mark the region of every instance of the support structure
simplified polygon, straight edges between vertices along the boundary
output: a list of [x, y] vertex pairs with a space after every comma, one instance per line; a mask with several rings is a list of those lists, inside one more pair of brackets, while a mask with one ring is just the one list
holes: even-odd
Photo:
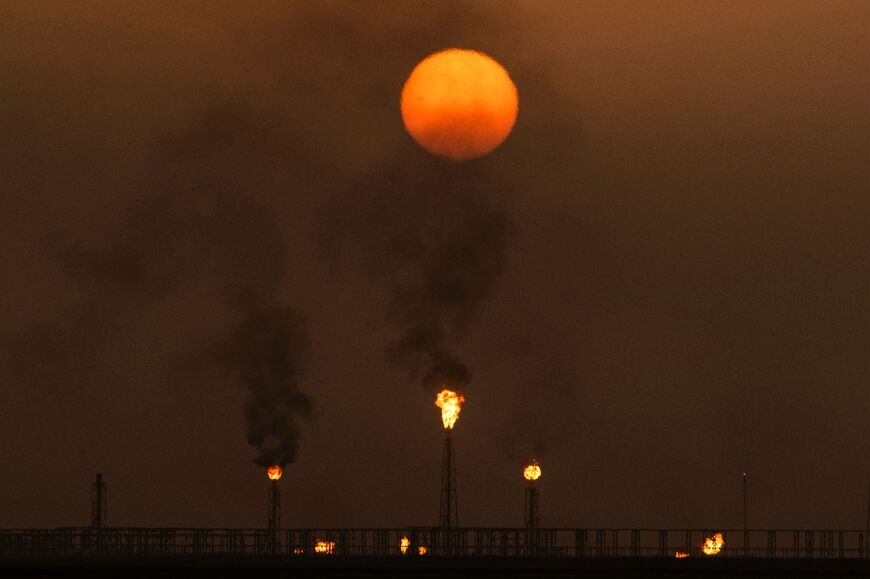
[[539, 494], [534, 480], [529, 480], [529, 483], [525, 490], [524, 497], [524, 524], [526, 531], [526, 554], [530, 556], [538, 556], [538, 548], [540, 543], [538, 530], [539, 526]]
[[95, 482], [92, 483], [91, 494], [91, 527], [98, 529], [106, 526], [107, 516], [106, 503], [107, 505], [106, 484], [103, 480], [101, 473], [97, 473]]
[[865, 532], [866, 532], [867, 540], [870, 541], [870, 483], [868, 483], [867, 511], [866, 523], [866, 527]]
[[279, 543], [279, 530], [281, 526], [281, 500], [280, 489], [278, 485], [279, 480], [271, 480], [271, 485], [268, 495], [268, 520], [267, 525], [269, 548], [270, 552], [277, 551]]
[[525, 491], [524, 510], [524, 525], [527, 530], [531, 532], [539, 527], [539, 493], [534, 481], [529, 481], [529, 484]]
[[[713, 534], [736, 538], [732, 548], [722, 539], [720, 553], [707, 555], [699, 548], [711, 533], [696, 529], [608, 529], [536, 528], [532, 543], [522, 541], [525, 529], [485, 527], [438, 529], [431, 526], [419, 528], [328, 528], [282, 529], [274, 561], [290, 561], [294, 555], [317, 556], [315, 565], [279, 565], [290, 579], [315, 574], [369, 576], [411, 575], [433, 577], [437, 575], [472, 576], [518, 575], [575, 576], [640, 576], [647, 567], [642, 560], [656, 557], [653, 568], [662, 571], [657, 575], [686, 576], [716, 574], [720, 576], [752, 575], [866, 577], [870, 558], [863, 529], [839, 530], [753, 529], [753, 535], [766, 536], [767, 548], [758, 548], [744, 559], [739, 540], [741, 530], [739, 523], [732, 528], [721, 528]], [[270, 554], [263, 525], [256, 528], [74, 527], [0, 529], [0, 569], [28, 569], [33, 576], [44, 576], [47, 569], [60, 578], [70, 562], [78, 571], [90, 569], [142, 573], [142, 569], [165, 569], [169, 556], [192, 561], [170, 569], [187, 570], [193, 575], [229, 565], [241, 574], [265, 574], [277, 568], [257, 558]], [[515, 558], [529, 555], [554, 561], [542, 567], [525, 566]], [[687, 547], [685, 553], [696, 560], [687, 567], [675, 557], [674, 547]], [[85, 559], [111, 554], [111, 564], [91, 568]], [[429, 558], [446, 555], [458, 558], [446, 565], [426, 563]], [[426, 554], [418, 566], [411, 562], [411, 554]], [[389, 556], [403, 563], [379, 567]], [[588, 567], [582, 559], [607, 558]], [[623, 568], [610, 565], [630, 559], [636, 561]], [[407, 537], [408, 550], [403, 554], [400, 548], [402, 537]], [[554, 564], [557, 559], [567, 560], [565, 568]], [[502, 560], [495, 568], [488, 565], [497, 559]], [[35, 567], [19, 567], [29, 560]], [[469, 561], [471, 567], [463, 567], [462, 559]], [[453, 541], [444, 543], [445, 535]]]
[[750, 548], [747, 521], [747, 472], [745, 471], [741, 473], [743, 490], [743, 514], [744, 556], [748, 556]]
[[452, 429], [445, 429], [446, 435], [444, 442], [442, 457], [441, 489], [439, 519], [439, 527], [443, 529], [455, 529], [458, 525], [458, 515], [456, 489], [456, 472], [454, 451], [451, 433]]

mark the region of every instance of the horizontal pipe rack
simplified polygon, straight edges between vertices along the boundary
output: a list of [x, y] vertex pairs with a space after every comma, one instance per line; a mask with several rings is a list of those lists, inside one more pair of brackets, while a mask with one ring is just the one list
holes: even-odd
[[476, 527], [447, 529], [435, 527], [340, 529], [279, 529], [277, 543], [273, 546], [268, 529], [175, 528], [63, 527], [51, 529], [0, 529], [0, 559], [85, 557], [90, 556], [150, 556], [203, 555], [317, 557], [343, 556], [358, 557], [562, 557], [589, 558], [623, 557], [674, 558], [678, 551], [694, 558], [710, 558], [700, 550], [704, 540], [715, 532], [723, 533], [725, 545], [717, 557], [809, 559], [870, 559], [870, 537], [865, 530], [762, 530], [674, 529], [541, 529]]

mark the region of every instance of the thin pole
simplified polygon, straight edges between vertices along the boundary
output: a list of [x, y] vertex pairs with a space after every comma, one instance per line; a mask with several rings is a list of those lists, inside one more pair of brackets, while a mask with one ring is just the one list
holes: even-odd
[[91, 526], [97, 528], [105, 527], [106, 521], [106, 484], [102, 477], [102, 473], [96, 473], [96, 480], [92, 485], [92, 503]]
[[747, 521], [747, 472], [743, 471], [741, 474], [742, 478], [743, 500], [743, 522], [744, 544], [744, 556], [748, 556], [749, 552], [749, 539]]
[[870, 542], [870, 482], [868, 482], [868, 493], [867, 508], [866, 527], [865, 525], [866, 540]]

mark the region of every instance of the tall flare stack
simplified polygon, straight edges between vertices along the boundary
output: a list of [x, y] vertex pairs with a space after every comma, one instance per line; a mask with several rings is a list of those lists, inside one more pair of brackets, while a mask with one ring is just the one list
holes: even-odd
[[538, 528], [539, 524], [539, 494], [535, 483], [540, 477], [543, 471], [535, 459], [531, 463], [524, 467], [523, 472], [523, 476], [529, 483], [525, 491], [524, 508], [524, 525], [527, 530], [532, 531]]
[[268, 550], [271, 552], [277, 552], [279, 545], [279, 530], [281, 526], [281, 497], [279, 483], [283, 473], [281, 466], [277, 465], [273, 465], [267, 469], [267, 475], [270, 480], [271, 484], [268, 494], [268, 518], [267, 522]]
[[528, 485], [525, 490], [524, 501], [524, 524], [526, 531], [526, 541], [528, 554], [533, 555], [537, 554], [539, 543], [539, 534], [537, 530], [539, 526], [539, 494], [536, 486], [536, 482], [541, 476], [542, 470], [537, 461], [533, 459], [530, 464], [526, 465], [523, 469], [523, 478], [528, 481]]
[[456, 492], [455, 467], [455, 458], [452, 441], [451, 430], [447, 430], [443, 445], [442, 460], [441, 487], [439, 518], [439, 527], [446, 528], [453, 528], [458, 526], [458, 512]]
[[458, 512], [457, 501], [455, 456], [452, 437], [452, 431], [459, 417], [462, 403], [466, 400], [462, 395], [452, 390], [445, 389], [437, 394], [435, 403], [441, 410], [442, 421], [445, 433], [442, 456], [441, 491], [439, 517], [439, 527], [443, 529], [452, 529], [458, 527]]

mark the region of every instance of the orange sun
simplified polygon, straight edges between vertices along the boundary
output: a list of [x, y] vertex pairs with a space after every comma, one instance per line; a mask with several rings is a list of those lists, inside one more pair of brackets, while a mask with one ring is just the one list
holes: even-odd
[[505, 69], [497, 62], [483, 53], [469, 50], [449, 49], [429, 56], [417, 65], [405, 83], [401, 99], [401, 111], [405, 126], [411, 136], [427, 151], [457, 161], [472, 159], [485, 155], [500, 145], [510, 133], [516, 120], [518, 105], [517, 89]]

